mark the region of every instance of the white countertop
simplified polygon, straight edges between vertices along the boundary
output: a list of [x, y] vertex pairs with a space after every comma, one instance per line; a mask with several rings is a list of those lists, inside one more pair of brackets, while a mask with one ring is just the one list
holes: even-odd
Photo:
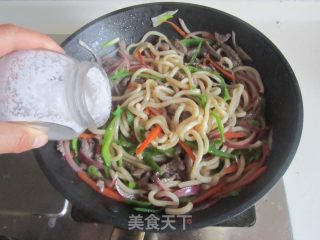
[[[211, 1], [207, 0], [187, 1], [183, 2], [191, 2], [219, 9], [239, 17], [251, 24], [261, 31], [278, 46], [291, 65], [299, 82], [304, 102], [304, 128], [299, 148], [293, 162], [284, 177], [292, 224], [294, 238], [298, 240], [313, 239], [318, 235], [317, 223], [320, 215], [320, 193], [316, 178], [319, 174], [320, 164], [320, 152], [317, 148], [317, 138], [320, 134], [320, 127], [316, 125], [320, 118], [320, 81], [319, 77], [320, 61], [320, 1], [246, 1], [242, 0], [234, 1]], [[70, 34], [86, 23], [106, 13], [135, 4], [153, 2], [144, 0], [90, 1], [0, 1], [0, 23], [12, 23], [50, 34]]]

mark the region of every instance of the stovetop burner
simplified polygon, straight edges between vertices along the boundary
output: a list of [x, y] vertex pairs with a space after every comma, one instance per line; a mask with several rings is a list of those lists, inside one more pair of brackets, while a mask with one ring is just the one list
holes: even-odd
[[[0, 174], [2, 181], [0, 181], [0, 235], [8, 236], [23, 240], [26, 239], [44, 239], [49, 240], [54, 239], [83, 240], [87, 239], [98, 240], [113, 238], [111, 235], [113, 227], [102, 223], [98, 223], [70, 205], [50, 184], [45, 177], [39, 167], [31, 152], [19, 155], [4, 155], [0, 156]], [[248, 240], [253, 239], [271, 239], [292, 240], [291, 229], [285, 193], [282, 180], [269, 194], [259, 201], [257, 205], [238, 215], [216, 226], [208, 227], [190, 232], [172, 233], [163, 233], [157, 234], [149, 233], [145, 234], [144, 239], [167, 239], [184, 238], [184, 240], [195, 239], [203, 240], [212, 239], [212, 236], [219, 236], [226, 240], [236, 239], [239, 240], [244, 239]]]

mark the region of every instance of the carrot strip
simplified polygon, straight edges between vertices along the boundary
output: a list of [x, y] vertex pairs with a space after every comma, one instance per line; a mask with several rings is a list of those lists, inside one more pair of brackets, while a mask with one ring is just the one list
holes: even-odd
[[194, 161], [196, 160], [196, 158], [192, 150], [187, 144], [180, 140], [179, 139], [179, 143], [180, 145], [190, 158]]
[[175, 29], [178, 33], [180, 35], [183, 37], [185, 37], [187, 34], [178, 26], [174, 23], [170, 21], [164, 21], [167, 23], [170, 25], [171, 25], [171, 27]]
[[225, 138], [228, 139], [236, 138], [240, 138], [248, 136], [248, 133], [244, 131], [239, 131], [237, 132], [225, 132]]
[[123, 199], [119, 194], [108, 188], [104, 188], [103, 192], [102, 193], [96, 185], [96, 182], [89, 177], [85, 172], [81, 171], [80, 171], [77, 173], [80, 179], [82, 180], [97, 192], [107, 197], [119, 202], [123, 202]]
[[161, 125], [157, 125], [150, 133], [144, 141], [144, 142], [141, 143], [138, 147], [136, 151], [136, 155], [141, 154], [148, 146], [151, 142], [153, 140], [160, 134], [162, 130], [160, 126]]
[[219, 184], [214, 186], [208, 190], [206, 191], [201, 195], [193, 201], [194, 206], [195, 205], [200, 203], [210, 198], [220, 192], [222, 188], [224, 185], [224, 183], [219, 183]]
[[141, 52], [140, 49], [137, 49], [137, 54], [138, 60], [141, 65], [145, 65], [145, 62]]
[[211, 59], [209, 53], [206, 58], [206, 60], [208, 60], [213, 66], [215, 68], [227, 78], [230, 80], [233, 80], [231, 81], [235, 80], [235, 76], [230, 72], [226, 70], [216, 62]]
[[79, 137], [82, 139], [90, 139], [96, 137], [96, 135], [91, 133], [82, 133], [82, 135], [81, 133]]
[[236, 172], [238, 168], [237, 164], [233, 163], [235, 164], [232, 164], [228, 167], [224, 168], [223, 171], [225, 174], [230, 174]]
[[193, 201], [194, 205], [198, 204], [210, 198], [210, 199], [225, 195], [226, 194], [235, 190], [237, 190], [244, 186], [249, 184], [259, 177], [260, 176], [267, 170], [266, 166], [263, 166], [255, 171], [255, 172], [249, 175], [244, 177], [237, 182], [229, 184], [223, 183], [219, 183], [218, 185], [214, 186], [205, 192]]

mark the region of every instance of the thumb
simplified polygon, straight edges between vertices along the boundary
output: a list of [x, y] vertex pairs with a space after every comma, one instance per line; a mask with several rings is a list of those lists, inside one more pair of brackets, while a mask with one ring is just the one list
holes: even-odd
[[0, 154], [7, 153], [20, 153], [34, 148], [38, 148], [46, 144], [48, 140], [46, 133], [32, 128], [17, 124], [9, 123], [0, 123]]

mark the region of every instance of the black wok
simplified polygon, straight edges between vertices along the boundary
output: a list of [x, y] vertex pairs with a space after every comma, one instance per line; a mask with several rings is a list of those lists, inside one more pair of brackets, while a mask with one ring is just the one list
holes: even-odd
[[[148, 30], [153, 30], [150, 18], [169, 10], [180, 9], [177, 15], [185, 20], [189, 28], [195, 31], [200, 30], [223, 33], [230, 33], [233, 29], [237, 35], [237, 42], [254, 60], [254, 65], [261, 73], [265, 87], [266, 105], [266, 120], [273, 130], [273, 145], [271, 153], [267, 161], [268, 170], [264, 175], [252, 184], [244, 189], [239, 196], [223, 199], [215, 205], [207, 209], [192, 214], [192, 224], [187, 224], [187, 230], [203, 227], [216, 224], [242, 212], [254, 204], [271, 189], [286, 171], [297, 149], [302, 130], [303, 116], [302, 100], [298, 84], [293, 72], [288, 63], [279, 50], [260, 32], [240, 19], [220, 11], [203, 6], [181, 3], [155, 3], [135, 6], [119, 10], [101, 17], [86, 25], [66, 39], [62, 45], [68, 54], [80, 60], [89, 60], [92, 56], [77, 44], [77, 40], [81, 39], [95, 48], [102, 55], [108, 50], [100, 48], [101, 43], [117, 37], [124, 39], [127, 44], [138, 41]], [[50, 142], [44, 147], [34, 152], [42, 169], [52, 184], [76, 207], [98, 221], [108, 223], [124, 229], [128, 228], [129, 215], [135, 213], [131, 208], [113, 201], [98, 194], [80, 180], [56, 149], [56, 142]], [[164, 24], [155, 29], [164, 33], [172, 40], [178, 36], [169, 25]], [[181, 221], [176, 226], [178, 231], [182, 229]], [[169, 227], [165, 231], [173, 231]]]

